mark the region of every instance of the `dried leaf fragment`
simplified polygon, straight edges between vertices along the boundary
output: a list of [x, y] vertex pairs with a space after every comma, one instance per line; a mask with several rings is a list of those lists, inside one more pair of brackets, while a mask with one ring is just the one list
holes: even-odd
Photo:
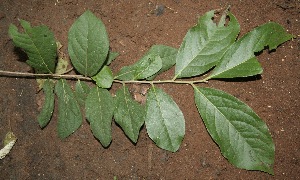
[[9, 131], [6, 135], [4, 140], [3, 142], [4, 146], [0, 151], [0, 159], [3, 159], [10, 151], [16, 142], [17, 138], [16, 137], [13, 133], [14, 132]]

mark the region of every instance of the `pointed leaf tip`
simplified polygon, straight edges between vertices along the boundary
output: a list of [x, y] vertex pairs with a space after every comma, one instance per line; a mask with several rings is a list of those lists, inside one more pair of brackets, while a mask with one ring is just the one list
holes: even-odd
[[237, 167], [249, 170], [258, 170], [273, 174], [273, 168], [275, 152], [274, 144], [270, 134], [266, 125], [255, 113], [250, 107], [234, 97], [222, 91], [214, 89], [194, 87], [195, 99], [195, 103], [209, 133], [214, 140], [219, 146], [222, 153], [229, 161], [231, 163]]
[[280, 44], [293, 38], [293, 35], [289, 34], [279, 24], [272, 22], [270, 22], [263, 25], [259, 26], [250, 32], [245, 35], [233, 44], [230, 47], [207, 79], [216, 78], [227, 78], [244, 77], [256, 75], [262, 73], [262, 69], [253, 52], [259, 52], [268, 46], [270, 50], [277, 48]]

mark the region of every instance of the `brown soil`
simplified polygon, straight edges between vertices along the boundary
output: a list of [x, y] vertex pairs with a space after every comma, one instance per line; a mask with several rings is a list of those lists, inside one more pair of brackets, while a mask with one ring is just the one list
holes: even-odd
[[[60, 140], [56, 132], [57, 110], [55, 110], [53, 118], [49, 125], [44, 129], [40, 129], [36, 120], [38, 114], [37, 97], [36, 91], [37, 85], [34, 79], [0, 77], [0, 125], [0, 141], [9, 129], [8, 119], [12, 124], [12, 129], [19, 139], [9, 155], [0, 162], [0, 179], [112, 179], [116, 177], [120, 179], [300, 179], [300, 115], [299, 111], [300, 107], [300, 62], [299, 58], [300, 44], [299, 38], [288, 42], [281, 46], [274, 52], [270, 53], [266, 52], [261, 53], [258, 58], [264, 68], [264, 72], [260, 79], [243, 82], [210, 81], [208, 86], [217, 88], [232, 94], [248, 104], [268, 125], [276, 146], [275, 168], [275, 176], [257, 171], [248, 171], [235, 168], [222, 156], [217, 145], [213, 141], [207, 132], [194, 104], [192, 87], [182, 85], [160, 85], [165, 91], [173, 97], [183, 112], [186, 120], [186, 135], [178, 152], [170, 153], [158, 148], [147, 135], [145, 128], [141, 130], [140, 138], [136, 145], [132, 144], [117, 125], [113, 122], [113, 141], [109, 148], [105, 149], [100, 144], [92, 135], [88, 123], [84, 121], [82, 127], [75, 133], [65, 140]], [[113, 51], [117, 51], [121, 54], [111, 66], [115, 73], [123, 66], [137, 61], [153, 44], [163, 44], [178, 48], [187, 30], [197, 22], [197, 17], [212, 9], [217, 9], [231, 5], [231, 10], [240, 22], [242, 35], [259, 25], [271, 21], [277, 22], [284, 26], [289, 32], [299, 37], [300, 29], [300, 0], [246, 0], [242, 1], [234, 0], [225, 1], [221, 0], [208, 1], [190, 0], [160, 0], [157, 5], [165, 5], [165, 9], [156, 8], [155, 0], [110, 1], [58, 0], [29, 0], [25, 1], [17, 0], [1, 0], [0, 5], [1, 48], [0, 53], [0, 70], [28, 72], [30, 68], [24, 63], [26, 56], [13, 46], [7, 32], [10, 23], [19, 24], [17, 19], [25, 19], [34, 25], [45, 24], [54, 32], [57, 39], [64, 45], [63, 49], [67, 53], [67, 36], [68, 30], [76, 18], [89, 9], [105, 22], [110, 39], [110, 44]], [[172, 78], [173, 69], [158, 78], [167, 79]], [[118, 86], [114, 85], [111, 91], [113, 93]]]

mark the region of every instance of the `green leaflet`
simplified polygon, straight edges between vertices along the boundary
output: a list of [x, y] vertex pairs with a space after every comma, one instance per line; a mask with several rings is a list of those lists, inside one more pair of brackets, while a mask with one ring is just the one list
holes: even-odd
[[113, 52], [109, 51], [109, 53], [107, 59], [106, 65], [110, 65], [112, 61], [114, 61], [116, 58], [117, 56], [118, 58], [119, 54], [118, 52]]
[[267, 127], [265, 123], [256, 115], [250, 107], [234, 97], [222, 91], [209, 88], [200, 88], [194, 86], [195, 100], [198, 110], [210, 135], [219, 146], [223, 155], [234, 165], [239, 168], [243, 168], [249, 170], [261, 170], [273, 174], [274, 155], [275, 147]]
[[262, 69], [259, 63], [255, 57], [254, 52], [258, 52], [263, 50], [267, 45], [270, 50], [276, 49], [278, 45], [282, 44], [284, 42], [293, 38], [293, 35], [286, 33], [282, 26], [278, 24], [273, 22], [269, 22], [256, 28], [252, 31], [248, 33], [232, 45], [224, 55], [216, 67], [207, 79], [216, 78], [226, 78], [245, 77], [260, 74], [262, 73]]
[[54, 94], [53, 89], [54, 91], [54, 83], [47, 79], [44, 83], [43, 86], [43, 88], [45, 96], [45, 101], [42, 109], [40, 113], [37, 118], [38, 121], [41, 128], [44, 128], [49, 122], [52, 116], [52, 115], [54, 108]]
[[130, 139], [132, 142], [136, 143], [139, 135], [140, 129], [144, 123], [144, 119], [145, 111], [144, 107], [133, 99], [127, 87], [124, 85], [123, 87], [116, 92], [115, 103], [116, 101], [116, 108], [114, 114], [115, 121], [119, 124], [125, 133]]
[[228, 48], [235, 40], [239, 32], [240, 27], [235, 17], [231, 13], [227, 13], [230, 19], [227, 26], [224, 26], [225, 22], [226, 15], [222, 15], [222, 16], [218, 25], [214, 23], [212, 19], [214, 16], [214, 11], [209, 11], [203, 16], [198, 19], [198, 24], [190, 29], [185, 36], [177, 54], [175, 70], [175, 78], [190, 77], [199, 75], [204, 73], [216, 65]]
[[56, 50], [56, 44], [54, 36], [52, 32], [44, 25], [31, 28], [30, 23], [24, 20], [20, 20], [21, 25], [24, 29], [24, 33], [19, 33], [17, 28], [15, 25], [11, 24], [9, 28], [9, 36], [13, 39], [14, 45], [21, 48], [25, 51], [29, 59], [25, 62], [35, 69], [36, 73], [55, 73], [55, 63], [57, 55]]
[[82, 122], [82, 115], [77, 101], [76, 100], [72, 90], [68, 84], [67, 83], [65, 79], [60, 79], [57, 83], [55, 87], [55, 92], [58, 98], [58, 107], [59, 111], [58, 118], [58, 134], [60, 138], [65, 138], [67, 137], [74, 132], [79, 128]]
[[101, 143], [104, 147], [108, 147], [112, 139], [111, 132], [111, 126], [114, 109], [114, 106], [113, 99], [110, 94], [108, 90], [100, 88], [96, 86], [90, 90], [90, 92], [87, 97], [85, 106], [86, 110], [86, 117], [87, 119], [90, 123], [91, 129], [94, 135]]
[[76, 20], [72, 26], [69, 31], [68, 38], [68, 49], [71, 61], [75, 68], [78, 72], [85, 76], [89, 76], [89, 77], [93, 76], [98, 72], [105, 62], [108, 54], [109, 48], [109, 41], [107, 33], [104, 25], [102, 21], [95, 16], [92, 12], [88, 10]]
[[78, 102], [80, 106], [81, 107], [83, 108], [84, 107], [87, 95], [89, 94], [90, 88], [85, 82], [80, 82], [82, 81], [78, 80], [75, 86], [75, 95]]
[[113, 82], [113, 74], [111, 70], [108, 66], [104, 66], [99, 73], [92, 77], [93, 80], [97, 82], [96, 83], [99, 87], [104, 88], [110, 88]]
[[172, 67], [176, 62], [177, 49], [169, 46], [163, 45], [153, 45], [150, 49], [146, 54], [146, 55], [153, 54], [160, 56], [160, 57], [162, 61], [162, 67], [158, 72], [147, 78], [147, 80], [152, 80], [159, 74], [165, 71], [166, 71]]
[[145, 122], [147, 130], [149, 137], [155, 142], [157, 146], [161, 148], [169, 151], [176, 152], [179, 148], [182, 141], [184, 137], [185, 131], [185, 121], [182, 112], [172, 98], [160, 89], [156, 88], [153, 86], [150, 90], [147, 95], [146, 112]]
[[162, 60], [159, 55], [153, 54], [148, 54], [142, 58], [137, 62], [134, 64], [130, 66], [126, 66], [122, 68], [121, 69], [115, 78], [115, 79], [124, 80], [135, 80], [144, 79], [149, 77], [153, 75], [159, 71], [162, 67]]

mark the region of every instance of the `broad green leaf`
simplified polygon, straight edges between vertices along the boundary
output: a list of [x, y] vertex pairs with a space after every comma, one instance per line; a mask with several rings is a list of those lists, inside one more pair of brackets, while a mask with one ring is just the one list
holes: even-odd
[[149, 54], [140, 59], [139, 61], [134, 64], [130, 66], [126, 66], [122, 68], [121, 69], [115, 78], [115, 79], [124, 80], [135, 80], [144, 79], [149, 77], [153, 75], [159, 71], [162, 67], [162, 60], [159, 55], [153, 54]]
[[107, 59], [106, 65], [110, 65], [112, 61], [114, 61], [116, 58], [117, 56], [118, 58], [119, 54], [118, 52], [113, 52], [109, 51], [109, 53]]
[[68, 36], [68, 49], [71, 61], [75, 68], [78, 72], [85, 76], [89, 76], [90, 77], [95, 75], [105, 63], [108, 54], [109, 48], [109, 41], [107, 33], [104, 25], [102, 21], [95, 16], [92, 12], [88, 10], [77, 19], [72, 26], [69, 31]]
[[230, 20], [226, 26], [225, 25], [226, 14], [222, 15], [222, 16], [218, 25], [213, 22], [214, 11], [209, 11], [203, 16], [198, 19], [198, 24], [190, 29], [187, 33], [179, 49], [176, 60], [175, 73], [175, 78], [189, 77], [196, 76], [204, 73], [216, 65], [228, 48], [235, 40], [239, 32], [240, 28], [236, 18], [229, 12], [228, 15]]
[[87, 82], [82, 82], [79, 80], [78, 80], [75, 86], [75, 95], [78, 102], [80, 106], [81, 107], [83, 108], [84, 107], [87, 95], [89, 94], [90, 88], [86, 83]]
[[43, 88], [45, 96], [45, 99], [44, 104], [40, 113], [37, 118], [38, 121], [41, 128], [44, 128], [49, 122], [52, 116], [52, 114], [54, 110], [54, 86], [53, 82], [48, 79], [43, 84]]
[[99, 73], [92, 77], [92, 78], [96, 83], [99, 87], [104, 88], [110, 88], [112, 84], [113, 80], [114, 79], [113, 74], [111, 70], [108, 66], [104, 66]]
[[165, 71], [166, 71], [172, 67], [176, 62], [177, 49], [169, 46], [161, 45], [153, 45], [150, 49], [146, 54], [146, 55], [151, 54], [155, 54], [160, 56], [162, 61], [162, 67], [158, 72], [151, 76], [146, 79], [148, 80], [152, 80], [159, 74]]
[[231, 46], [222, 58], [219, 63], [207, 79], [216, 78], [227, 78], [244, 77], [256, 75], [262, 73], [262, 69], [259, 63], [255, 57], [254, 52], [259, 52], [263, 50], [267, 45], [270, 50], [276, 49], [278, 45], [293, 38], [291, 34], [286, 33], [282, 26], [278, 24], [273, 22], [269, 22], [256, 28], [250, 32], [245, 35]]
[[115, 121], [119, 124], [125, 133], [131, 140], [132, 142], [136, 143], [138, 138], [141, 126], [144, 124], [144, 119], [145, 111], [144, 107], [133, 99], [127, 87], [125, 86], [124, 86], [116, 92], [116, 101], [115, 99], [116, 104], [116, 108], [114, 113], [114, 117]]
[[9, 28], [9, 36], [13, 39], [14, 45], [24, 50], [28, 56], [29, 59], [25, 62], [34, 68], [37, 73], [55, 73], [55, 63], [57, 55], [56, 52], [56, 44], [54, 36], [52, 32], [48, 28], [48, 27], [43, 25], [35, 27], [31, 27], [29, 22], [23, 20], [19, 20], [24, 30], [24, 33], [19, 33], [17, 28], [15, 25], [11, 24]]
[[65, 138], [67, 137], [77, 130], [80, 126], [82, 122], [82, 116], [78, 102], [76, 100], [72, 90], [65, 79], [60, 79], [57, 83], [55, 87], [55, 92], [58, 98], [58, 134], [60, 138]]
[[169, 151], [176, 152], [179, 148], [182, 141], [184, 137], [185, 131], [185, 121], [182, 112], [172, 98], [162, 90], [154, 87], [153, 86], [147, 94], [146, 113], [145, 122], [148, 134], [151, 139], [155, 142], [157, 146], [161, 148]]
[[237, 167], [249, 170], [259, 170], [273, 174], [274, 154], [275, 148], [267, 126], [255, 113], [250, 107], [234, 97], [222, 91], [214, 89], [194, 87], [195, 101], [199, 112], [210, 135], [219, 146], [222, 153], [229, 161], [231, 163]]
[[90, 123], [91, 129], [94, 135], [101, 143], [104, 147], [110, 146], [109, 145], [112, 139], [111, 130], [112, 119], [114, 110], [114, 106], [113, 99], [108, 90], [100, 88], [96, 86], [90, 90], [90, 92], [87, 97], [85, 106], [86, 110], [86, 117], [87, 119]]

